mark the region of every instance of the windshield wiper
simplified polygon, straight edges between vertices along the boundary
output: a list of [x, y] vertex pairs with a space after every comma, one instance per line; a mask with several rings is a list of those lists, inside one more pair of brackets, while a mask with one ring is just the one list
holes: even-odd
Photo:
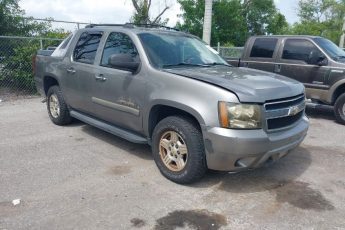
[[340, 59], [345, 58], [345, 56], [343, 55], [339, 55], [335, 57], [338, 59]]
[[212, 62], [214, 63], [206, 63], [205, 65], [215, 66], [218, 65], [228, 66], [231, 67], [231, 65], [224, 63]]
[[206, 64], [198, 64], [186, 63], [180, 62], [182, 63], [172, 64], [166, 64], [161, 67], [165, 68], [170, 67], [187, 66], [202, 67], [207, 67], [210, 65]]

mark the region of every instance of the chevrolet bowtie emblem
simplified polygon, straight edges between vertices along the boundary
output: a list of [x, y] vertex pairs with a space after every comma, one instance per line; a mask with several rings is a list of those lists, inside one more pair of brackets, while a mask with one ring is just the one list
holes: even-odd
[[302, 110], [298, 107], [300, 106], [293, 106], [289, 108], [288, 116], [293, 116], [300, 112]]

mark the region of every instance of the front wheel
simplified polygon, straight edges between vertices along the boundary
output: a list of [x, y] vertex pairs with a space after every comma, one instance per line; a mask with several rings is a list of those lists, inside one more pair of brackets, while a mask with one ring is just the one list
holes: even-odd
[[152, 140], [152, 150], [154, 159], [161, 173], [170, 180], [180, 184], [185, 184], [194, 182], [203, 177], [207, 169], [206, 165], [204, 145], [203, 142], [202, 134], [197, 124], [191, 119], [187, 117], [177, 116], [172, 116], [164, 119], [158, 123], [154, 130]]
[[57, 125], [65, 125], [70, 123], [72, 119], [70, 116], [67, 104], [64, 100], [62, 93], [59, 87], [60, 86], [55, 85], [55, 86], [50, 87], [47, 94], [47, 108], [49, 116], [52, 122]]
[[335, 103], [334, 108], [336, 120], [340, 123], [345, 125], [345, 92], [338, 97], [338, 98]]

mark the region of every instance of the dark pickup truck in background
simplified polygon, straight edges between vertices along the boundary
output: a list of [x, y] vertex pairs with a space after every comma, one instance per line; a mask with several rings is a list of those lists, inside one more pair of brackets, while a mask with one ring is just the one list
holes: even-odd
[[226, 59], [231, 65], [239, 67], [245, 67], [277, 73], [299, 81], [305, 85], [307, 98], [311, 100], [311, 105], [326, 105], [333, 106], [336, 118], [339, 123], [345, 124], [345, 52], [333, 43], [325, 38], [314, 36], [255, 36], [248, 39], [244, 48], [241, 59]]

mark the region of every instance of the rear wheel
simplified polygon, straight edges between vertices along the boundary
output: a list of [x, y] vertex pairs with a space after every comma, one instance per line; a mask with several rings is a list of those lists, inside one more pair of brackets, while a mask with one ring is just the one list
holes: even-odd
[[196, 123], [191, 119], [187, 117], [177, 116], [172, 116], [164, 119], [158, 123], [154, 130], [152, 140], [153, 140], [152, 147], [154, 159], [161, 173], [168, 179], [181, 184], [185, 184], [194, 182], [203, 177], [207, 169], [202, 134]]
[[336, 120], [340, 123], [345, 125], [345, 92], [338, 97], [338, 98], [335, 103], [334, 108]]
[[55, 85], [55, 86], [50, 87], [47, 94], [47, 108], [49, 116], [52, 122], [57, 125], [65, 125], [70, 123], [72, 119], [70, 116], [67, 104], [65, 102], [60, 89], [59, 86]]

